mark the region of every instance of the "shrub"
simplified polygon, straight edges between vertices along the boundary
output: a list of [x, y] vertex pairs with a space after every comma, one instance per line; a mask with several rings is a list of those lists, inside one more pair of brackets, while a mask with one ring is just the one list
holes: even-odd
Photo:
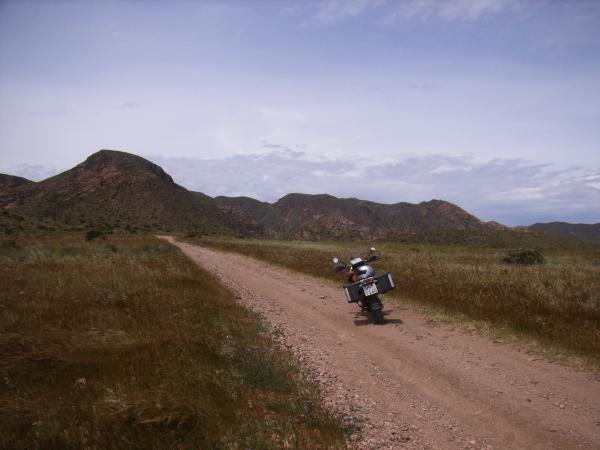
[[544, 262], [544, 258], [542, 254], [538, 251], [533, 249], [518, 249], [509, 251], [507, 255], [503, 258], [504, 262], [511, 264], [522, 265], [527, 265], [540, 264]]
[[85, 236], [86, 241], [90, 241], [94, 240], [103, 236], [103, 232], [95, 229], [91, 229], [93, 230], [88, 230]]
[[129, 233], [133, 234], [137, 233], [137, 228], [128, 224], [125, 228]]

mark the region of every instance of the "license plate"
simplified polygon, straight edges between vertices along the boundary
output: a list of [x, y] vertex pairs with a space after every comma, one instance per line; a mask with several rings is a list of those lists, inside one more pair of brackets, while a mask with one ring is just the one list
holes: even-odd
[[378, 294], [379, 291], [378, 290], [377, 286], [374, 284], [369, 284], [371, 285], [367, 285], [363, 286], [363, 292], [365, 296], [369, 296]]

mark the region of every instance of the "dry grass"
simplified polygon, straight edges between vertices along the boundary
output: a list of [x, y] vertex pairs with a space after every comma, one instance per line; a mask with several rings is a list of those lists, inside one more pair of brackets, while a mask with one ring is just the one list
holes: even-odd
[[149, 236], [117, 234], [87, 243], [82, 232], [0, 240], [0, 379], [0, 448], [285, 448], [343, 448], [343, 430], [337, 421], [319, 405], [317, 388], [306, 382], [288, 354], [276, 348], [255, 317], [235, 303], [234, 297], [214, 277], [192, 264], [176, 248]]
[[[531, 266], [514, 266], [502, 262], [507, 250], [477, 247], [418, 245], [391, 243], [377, 243], [377, 247], [382, 258], [376, 265], [377, 270], [393, 272], [398, 287], [390, 297], [426, 307], [456, 321], [476, 326], [496, 336], [515, 337], [555, 357], [574, 356], [596, 367], [600, 365], [600, 246], [580, 246], [571, 249], [546, 247], [543, 251], [547, 263]], [[342, 277], [334, 272], [331, 257], [335, 255], [345, 258], [352, 254], [363, 254], [372, 243], [350, 242], [316, 243], [255, 240], [205, 239], [196, 242], [213, 247], [245, 254], [312, 275], [342, 283]]]

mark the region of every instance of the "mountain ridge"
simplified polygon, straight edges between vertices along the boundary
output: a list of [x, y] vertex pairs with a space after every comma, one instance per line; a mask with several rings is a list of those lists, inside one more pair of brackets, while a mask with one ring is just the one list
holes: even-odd
[[92, 154], [81, 163], [68, 170], [47, 179], [37, 182], [13, 175], [0, 174], [0, 207], [6, 214], [15, 213], [22, 216], [54, 221], [73, 226], [105, 226], [109, 228], [123, 228], [138, 227], [150, 230], [169, 229], [205, 234], [223, 234], [244, 237], [266, 237], [309, 240], [330, 239], [418, 239], [436, 234], [441, 241], [457, 233], [474, 236], [481, 241], [486, 236], [501, 233], [552, 233], [575, 238], [583, 234], [584, 238], [596, 240], [597, 236], [595, 225], [550, 226], [538, 224], [521, 229], [513, 229], [494, 222], [484, 222], [460, 207], [445, 200], [435, 199], [418, 203], [399, 202], [388, 204], [354, 198], [338, 198], [329, 194], [290, 193], [271, 203], [244, 196], [236, 197], [218, 196], [213, 198], [203, 193], [191, 191], [177, 184], [161, 167], [142, 157], [126, 152], [104, 149]]
[[596, 242], [596, 243], [600, 243], [600, 223], [593, 224], [571, 223], [560, 221], [552, 221], [554, 222], [540, 223], [536, 223], [528, 227], [528, 228], [537, 232], [548, 233], [568, 237], [572, 239]]
[[404, 202], [385, 204], [354, 198], [338, 198], [328, 194], [312, 194], [290, 193], [272, 203], [261, 202], [247, 197], [229, 197], [219, 196], [214, 199], [221, 209], [243, 221], [248, 219], [268, 236], [301, 239], [337, 238], [342, 237], [357, 239], [393, 239], [405, 235], [453, 230], [468, 231], [484, 231], [498, 227], [489, 225], [450, 202], [436, 199], [415, 204]]

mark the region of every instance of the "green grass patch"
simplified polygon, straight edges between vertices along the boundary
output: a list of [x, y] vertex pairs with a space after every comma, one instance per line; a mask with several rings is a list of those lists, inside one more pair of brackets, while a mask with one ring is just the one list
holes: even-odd
[[255, 316], [236, 303], [233, 294], [222, 286], [211, 274], [197, 267], [174, 247], [150, 236], [118, 232], [86, 242], [85, 232], [30, 236], [23, 234], [0, 241], [0, 373], [0, 448], [209, 448], [213, 449], [344, 448], [344, 430], [339, 421], [320, 405], [318, 388], [305, 380], [290, 354], [278, 348]]

